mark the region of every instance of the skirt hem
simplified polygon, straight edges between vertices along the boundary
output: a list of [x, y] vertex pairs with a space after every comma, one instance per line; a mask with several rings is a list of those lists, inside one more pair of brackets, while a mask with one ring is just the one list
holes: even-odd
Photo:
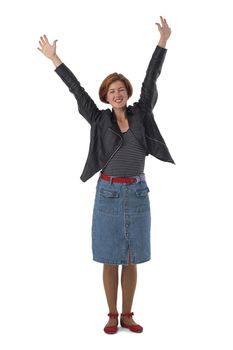
[[[93, 257], [93, 261], [100, 263], [114, 265], [128, 265], [128, 262], [124, 261], [119, 262], [107, 260], [105, 259]], [[147, 258], [146, 258], [142, 260], [136, 261], [131, 261], [131, 264], [139, 264], [147, 262], [152, 259], [151, 258], [151, 257]]]

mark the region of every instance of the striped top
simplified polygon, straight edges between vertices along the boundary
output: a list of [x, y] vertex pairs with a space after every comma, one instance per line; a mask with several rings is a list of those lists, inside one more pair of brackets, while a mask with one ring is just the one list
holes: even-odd
[[122, 177], [127, 177], [138, 176], [144, 173], [146, 151], [136, 138], [129, 128], [128, 131], [124, 133], [122, 133], [123, 143], [119, 149], [114, 155], [108, 163], [106, 167], [102, 169], [102, 173], [106, 175]]

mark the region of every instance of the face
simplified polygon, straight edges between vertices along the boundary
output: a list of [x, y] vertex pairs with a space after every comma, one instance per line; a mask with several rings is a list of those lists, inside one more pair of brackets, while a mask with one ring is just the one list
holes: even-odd
[[121, 108], [125, 107], [128, 99], [128, 94], [125, 85], [122, 81], [117, 81], [110, 84], [107, 95], [106, 100], [111, 104], [114, 109]]

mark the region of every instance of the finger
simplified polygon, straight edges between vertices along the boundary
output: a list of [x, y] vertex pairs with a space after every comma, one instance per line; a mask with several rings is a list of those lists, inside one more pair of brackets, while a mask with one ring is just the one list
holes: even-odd
[[59, 40], [54, 40], [53, 42], [53, 46], [56, 46], [56, 42]]
[[162, 26], [163, 27], [168, 27], [166, 19], [161, 16], [160, 15]]
[[162, 28], [160, 24], [161, 23], [155, 23], [158, 27], [159, 30], [163, 29]]
[[46, 46], [46, 44], [43, 40], [43, 43], [42, 40], [40, 41], [39, 42], [39, 43], [41, 47], [42, 48]]
[[42, 52], [42, 51], [38, 46], [37, 48], [38, 50]]
[[46, 41], [45, 40], [41, 35], [40, 39], [42, 44], [46, 44]]
[[44, 35], [44, 40], [45, 38], [46, 43], [48, 43], [48, 39], [46, 35]]
[[161, 15], [160, 18], [162, 25], [164, 25], [164, 19]]
[[167, 22], [165, 18], [164, 19], [164, 23], [167, 28], [169, 27]]

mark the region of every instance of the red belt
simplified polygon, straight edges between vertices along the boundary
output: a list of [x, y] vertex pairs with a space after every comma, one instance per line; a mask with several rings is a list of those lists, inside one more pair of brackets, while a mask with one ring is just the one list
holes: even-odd
[[107, 175], [101, 174], [100, 177], [103, 180], [114, 182], [121, 183], [133, 183], [137, 181], [137, 179], [136, 178], [124, 177], [112, 177]]

